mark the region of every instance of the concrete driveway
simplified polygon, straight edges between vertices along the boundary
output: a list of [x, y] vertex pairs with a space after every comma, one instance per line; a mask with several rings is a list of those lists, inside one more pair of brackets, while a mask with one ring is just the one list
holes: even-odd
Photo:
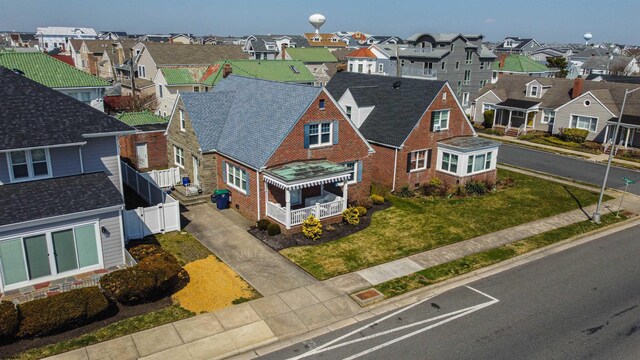
[[246, 231], [253, 224], [232, 209], [219, 211], [209, 204], [199, 204], [189, 208], [181, 214], [190, 222], [184, 229], [193, 234], [208, 248], [264, 296], [270, 295], [316, 283], [318, 281]]

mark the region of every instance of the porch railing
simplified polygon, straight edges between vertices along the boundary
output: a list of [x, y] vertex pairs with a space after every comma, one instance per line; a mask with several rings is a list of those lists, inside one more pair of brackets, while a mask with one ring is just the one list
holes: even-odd
[[518, 128], [518, 131], [516, 137], [516, 138], [520, 136], [521, 133], [527, 134], [526, 123], [522, 125]]
[[[290, 211], [290, 222], [289, 226], [294, 226], [302, 224], [310, 215], [313, 215], [319, 219], [340, 215], [344, 209], [344, 201], [341, 197], [337, 197], [334, 201], [322, 204], [318, 203], [312, 206], [307, 207]], [[266, 210], [268, 216], [286, 226], [286, 222], [287, 218], [286, 209], [275, 203], [268, 201]]]

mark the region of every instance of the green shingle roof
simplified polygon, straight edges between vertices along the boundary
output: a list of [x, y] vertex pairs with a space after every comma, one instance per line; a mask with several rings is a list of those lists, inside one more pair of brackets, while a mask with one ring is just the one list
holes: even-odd
[[213, 75], [215, 84], [223, 78], [223, 72], [224, 64], [230, 64], [234, 75], [259, 79], [283, 82], [300, 83], [312, 83], [316, 80], [302, 61], [294, 60], [230, 60], [228, 61], [222, 61], [217, 63], [218, 67], [216, 73]]
[[9, 69], [16, 69], [22, 71], [26, 77], [45, 86], [53, 88], [99, 87], [103, 87], [110, 86], [110, 83], [93, 75], [89, 74], [69, 65], [46, 54], [38, 52], [28, 52], [0, 51], [0, 65]]
[[292, 59], [302, 61], [306, 63], [324, 63], [339, 62], [336, 58], [328, 49], [324, 48], [287, 48], [286, 52]]
[[522, 73], [532, 73], [547, 72], [551, 70], [548, 67], [526, 56], [520, 55], [510, 55], [505, 58], [504, 62], [504, 66], [501, 68], [499, 67], [500, 63], [500, 59], [494, 61], [493, 70], [500, 71]]
[[[168, 85], [195, 85], [203, 83], [201, 81], [204, 74], [207, 68], [205, 67], [181, 67], [177, 68], [162, 68], [161, 71]], [[210, 85], [209, 83], [204, 85]]]
[[156, 124], [163, 124], [168, 122], [168, 120], [160, 116], [154, 114], [148, 111], [144, 111], [140, 112], [135, 112], [123, 113], [116, 116], [119, 120], [130, 126], [136, 126]]

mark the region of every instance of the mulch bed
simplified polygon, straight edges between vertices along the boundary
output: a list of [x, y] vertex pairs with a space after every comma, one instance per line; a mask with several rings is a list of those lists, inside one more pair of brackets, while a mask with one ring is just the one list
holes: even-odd
[[321, 237], [317, 240], [312, 240], [305, 237], [301, 232], [289, 235], [285, 234], [281, 234], [273, 236], [269, 236], [266, 231], [260, 230], [254, 226], [247, 231], [270, 247], [277, 251], [292, 247], [311, 245], [316, 245], [336, 240], [357, 232], [362, 230], [369, 226], [373, 214], [378, 211], [386, 209], [392, 206], [390, 200], [381, 205], [373, 205], [367, 212], [366, 216], [361, 217], [359, 225], [353, 226], [343, 222], [331, 225], [336, 229], [332, 231], [327, 231], [325, 226], [323, 226], [323, 232]]
[[119, 305], [106, 315], [110, 317], [73, 329], [67, 331], [52, 335], [30, 339], [23, 339], [7, 344], [0, 343], [0, 359], [7, 359], [27, 350], [44, 346], [75, 338], [94, 331], [121, 320], [148, 313], [164, 308], [172, 304], [171, 297], [167, 297], [157, 301], [133, 306], [125, 306]]

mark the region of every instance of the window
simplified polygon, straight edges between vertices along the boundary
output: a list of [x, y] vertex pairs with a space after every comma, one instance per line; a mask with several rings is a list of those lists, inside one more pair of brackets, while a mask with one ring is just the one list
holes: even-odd
[[462, 106], [469, 106], [469, 101], [470, 93], [468, 92], [464, 92], [462, 95]]
[[198, 86], [194, 86], [193, 88], [193, 92], [200, 92], [200, 87]]
[[530, 97], [538, 97], [539, 91], [539, 87], [536, 85], [532, 85], [530, 88]]
[[484, 70], [485, 68], [485, 61], [481, 61], [480, 64], [480, 70]]
[[14, 151], [7, 154], [11, 172], [11, 181], [17, 181], [50, 177], [50, 165], [49, 154], [47, 149], [42, 148], [23, 151]]
[[455, 69], [458, 70], [460, 69], [460, 63], [458, 60], [455, 64]]
[[472, 64], [473, 54], [473, 52], [471, 51], [467, 51], [466, 54], [465, 64], [469, 65]]
[[403, 58], [401, 61], [401, 67], [404, 67], [405, 65], [405, 61]]
[[363, 64], [358, 64], [358, 71], [356, 72], [361, 73], [365, 72], [363, 70]]
[[591, 104], [590, 100], [585, 100], [583, 103], [585, 107], [589, 107]]
[[298, 190], [290, 190], [290, 199], [291, 205], [297, 205], [302, 203], [301, 189], [296, 189]]
[[483, 113], [489, 110], [494, 110], [495, 112], [495, 104], [483, 103], [482, 107], [482, 111]]
[[183, 109], [179, 109], [180, 131], [185, 131], [186, 127], [186, 120], [184, 115], [184, 111]]
[[174, 161], [175, 165], [177, 165], [183, 168], [184, 168], [185, 161], [184, 156], [184, 151], [182, 148], [175, 146], [174, 147]]
[[325, 108], [325, 101], [324, 99], [320, 99], [319, 102], [319, 108], [320, 110], [324, 110]]
[[290, 65], [289, 67], [294, 74], [300, 74], [300, 72], [294, 65]]
[[447, 62], [443, 61], [441, 63], [441, 70], [444, 71], [445, 71], [446, 67], [446, 63]]
[[414, 151], [410, 153], [409, 165], [408, 169], [410, 172], [423, 170], [430, 167], [430, 156], [431, 150], [417, 150], [419, 151]]
[[350, 169], [349, 177], [347, 181], [348, 184], [352, 184], [357, 183], [358, 166], [358, 162], [351, 162], [343, 164]]
[[349, 119], [351, 119], [351, 113], [352, 107], [350, 106], [346, 106], [345, 109], [346, 114]]
[[441, 170], [444, 171], [453, 173], [457, 173], [458, 155], [443, 152], [443, 154], [441, 166]]
[[433, 130], [436, 131], [447, 130], [448, 128], [450, 110], [441, 110], [439, 111], [435, 111], [432, 113], [433, 125]]
[[227, 184], [234, 188], [241, 191], [245, 193], [247, 192], [247, 176], [246, 172], [242, 169], [238, 167], [228, 163], [226, 163], [227, 180]]
[[588, 130], [591, 132], [595, 132], [597, 128], [597, 118], [590, 117], [578, 115], [572, 115], [570, 125], [571, 128], [575, 128]]
[[88, 224], [10, 239], [0, 242], [0, 260], [2, 272], [3, 285], [7, 286], [66, 272], [95, 266], [100, 264], [98, 249], [97, 223]]
[[349, 64], [349, 72], [353, 72], [353, 64]]
[[498, 77], [498, 73], [495, 71], [493, 72], [492, 73], [492, 79], [494, 82], [497, 81]]
[[458, 81], [457, 84], [456, 94], [458, 97], [461, 96], [462, 88], [461, 90], [462, 85], [462, 81]]
[[465, 70], [464, 75], [464, 80], [463, 84], [465, 85], [469, 85], [470, 83], [470, 78], [471, 70]]
[[470, 155], [468, 158], [467, 170], [467, 174], [470, 174], [491, 169], [492, 152], [489, 152], [485, 154]]
[[450, 52], [453, 53], [454, 51], [454, 45], [456, 45], [452, 43], [450, 46]]
[[327, 145], [332, 143], [331, 134], [332, 136], [332, 123], [324, 123], [320, 124], [309, 124], [309, 147]]
[[158, 85], [158, 89], [159, 97], [162, 98], [163, 98], [163, 87], [162, 85]]
[[442, 97], [442, 101], [445, 102], [447, 101], [447, 92], [445, 92], [447, 91], [443, 92]]
[[146, 78], [146, 69], [144, 65], [138, 65], [138, 77]]
[[208, 86], [204, 86], [204, 91], [207, 92], [209, 91], [209, 87]]
[[384, 71], [384, 65], [383, 63], [379, 63], [378, 66], [378, 73], [383, 73]]
[[545, 124], [552, 123], [554, 122], [555, 118], [555, 111], [552, 109], [545, 109], [543, 112], [543, 117], [541, 123]]

